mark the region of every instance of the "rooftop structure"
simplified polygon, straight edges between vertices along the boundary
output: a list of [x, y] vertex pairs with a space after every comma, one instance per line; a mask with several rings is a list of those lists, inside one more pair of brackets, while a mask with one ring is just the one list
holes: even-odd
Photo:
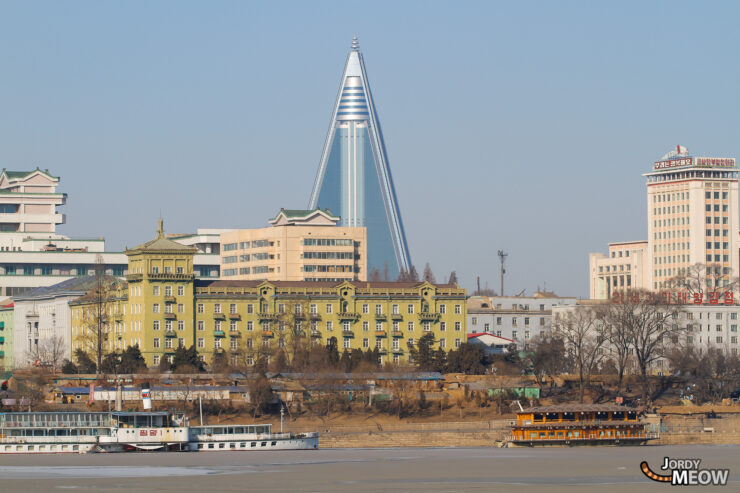
[[224, 279], [237, 280], [329, 281], [334, 282], [349, 280], [366, 280], [368, 275], [367, 268], [367, 246], [366, 231], [364, 227], [339, 227], [340, 218], [331, 214], [330, 210], [295, 210], [281, 209], [275, 217], [269, 220], [272, 227], [229, 231], [221, 235], [221, 274]]
[[383, 272], [387, 269], [391, 278], [396, 278], [401, 270], [408, 271], [412, 266], [382, 134], [358, 41], [355, 36], [346, 62], [314, 185], [309, 202], [309, 209], [328, 208], [342, 217], [338, 225], [349, 227], [366, 227], [368, 242], [368, 269]]

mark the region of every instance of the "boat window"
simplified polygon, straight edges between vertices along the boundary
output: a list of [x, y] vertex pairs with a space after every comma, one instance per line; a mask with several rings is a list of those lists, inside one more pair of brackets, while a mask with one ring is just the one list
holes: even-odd
[[240, 448], [244, 448], [246, 447], [246, 443], [245, 442], [241, 442], [243, 443], [240, 443]]
[[198, 448], [201, 449], [205, 448], [204, 447], [204, 444], [198, 444]]
[[237, 427], [235, 428], [234, 429], [234, 433], [240, 434], [245, 432], [244, 429], [244, 427]]
[[209, 449], [213, 449], [214, 448], [214, 444], [213, 443], [209, 443], [208, 446]]
[[220, 449], [225, 448], [225, 443], [219, 443], [219, 447]]
[[276, 446], [276, 441], [274, 441], [270, 444], [273, 446]]
[[230, 443], [230, 447], [231, 449], [235, 449], [236, 447], [236, 443]]
[[575, 419], [575, 413], [571, 412], [564, 412], [562, 415], [562, 419], [565, 421], [574, 421]]
[[533, 419], [535, 422], [544, 420], [543, 419], [543, 414], [541, 413], [534, 413], [534, 415]]
[[266, 446], [266, 442], [261, 442], [261, 447], [265, 447]]
[[256, 447], [256, 442], [251, 442], [251, 447]]
[[615, 420], [624, 420], [625, 414], [623, 411], [619, 411], [617, 412], [613, 412], [612, 415], [612, 419]]

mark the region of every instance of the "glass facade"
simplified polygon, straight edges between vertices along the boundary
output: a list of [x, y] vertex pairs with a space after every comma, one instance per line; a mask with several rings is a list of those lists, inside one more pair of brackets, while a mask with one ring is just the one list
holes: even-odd
[[366, 78], [364, 64], [356, 41], [347, 59], [339, 97], [336, 103], [329, 131], [309, 206], [311, 208], [327, 208], [334, 214], [340, 216], [339, 226], [367, 227], [367, 248], [368, 274], [376, 269], [382, 275], [387, 270], [390, 280], [395, 279], [401, 269], [408, 270], [411, 264], [407, 244], [385, 151], [385, 147]]

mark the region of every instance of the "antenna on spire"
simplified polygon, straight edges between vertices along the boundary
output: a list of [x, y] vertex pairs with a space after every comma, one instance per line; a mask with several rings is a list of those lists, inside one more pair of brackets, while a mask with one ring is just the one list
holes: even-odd
[[158, 238], [163, 238], [164, 236], [163, 220], [161, 216], [161, 214], [158, 223], [158, 228], [157, 232], [158, 234]]
[[355, 51], [359, 51], [359, 43], [357, 35], [355, 34], [353, 37], [352, 46], [352, 50]]

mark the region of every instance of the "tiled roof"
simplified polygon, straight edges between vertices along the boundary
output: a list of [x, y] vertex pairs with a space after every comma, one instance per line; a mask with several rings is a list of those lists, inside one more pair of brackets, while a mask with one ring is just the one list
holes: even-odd
[[55, 179], [59, 178], [48, 173], [48, 171], [44, 171], [37, 167], [35, 170], [27, 171], [10, 171], [3, 169], [3, 173], [10, 179], [20, 179], [24, 178], [37, 171], [50, 177]]
[[626, 412], [630, 411], [635, 412], [639, 409], [616, 404], [564, 404], [562, 405], [551, 405], [526, 408], [524, 412], [528, 413], [532, 412], [539, 413], [574, 412], [617, 412], [621, 411]]
[[[85, 276], [72, 278], [50, 286], [39, 287], [26, 292], [14, 297], [15, 301], [20, 301], [51, 296], [65, 293], [78, 294], [82, 294], [95, 287], [97, 280], [96, 276]], [[109, 282], [120, 282], [117, 278], [110, 276], [105, 276], [105, 280]]]
[[[353, 281], [332, 281], [328, 282], [322, 281], [276, 281], [254, 280], [216, 280], [210, 281], [206, 280], [197, 282], [197, 287], [256, 287], [264, 283], [268, 283], [277, 287], [320, 287], [331, 288], [336, 287], [347, 282], [357, 288], [416, 288], [424, 284], [424, 281], [400, 282], [375, 282]], [[455, 284], [433, 284], [438, 288], [449, 288], [460, 289]]]

